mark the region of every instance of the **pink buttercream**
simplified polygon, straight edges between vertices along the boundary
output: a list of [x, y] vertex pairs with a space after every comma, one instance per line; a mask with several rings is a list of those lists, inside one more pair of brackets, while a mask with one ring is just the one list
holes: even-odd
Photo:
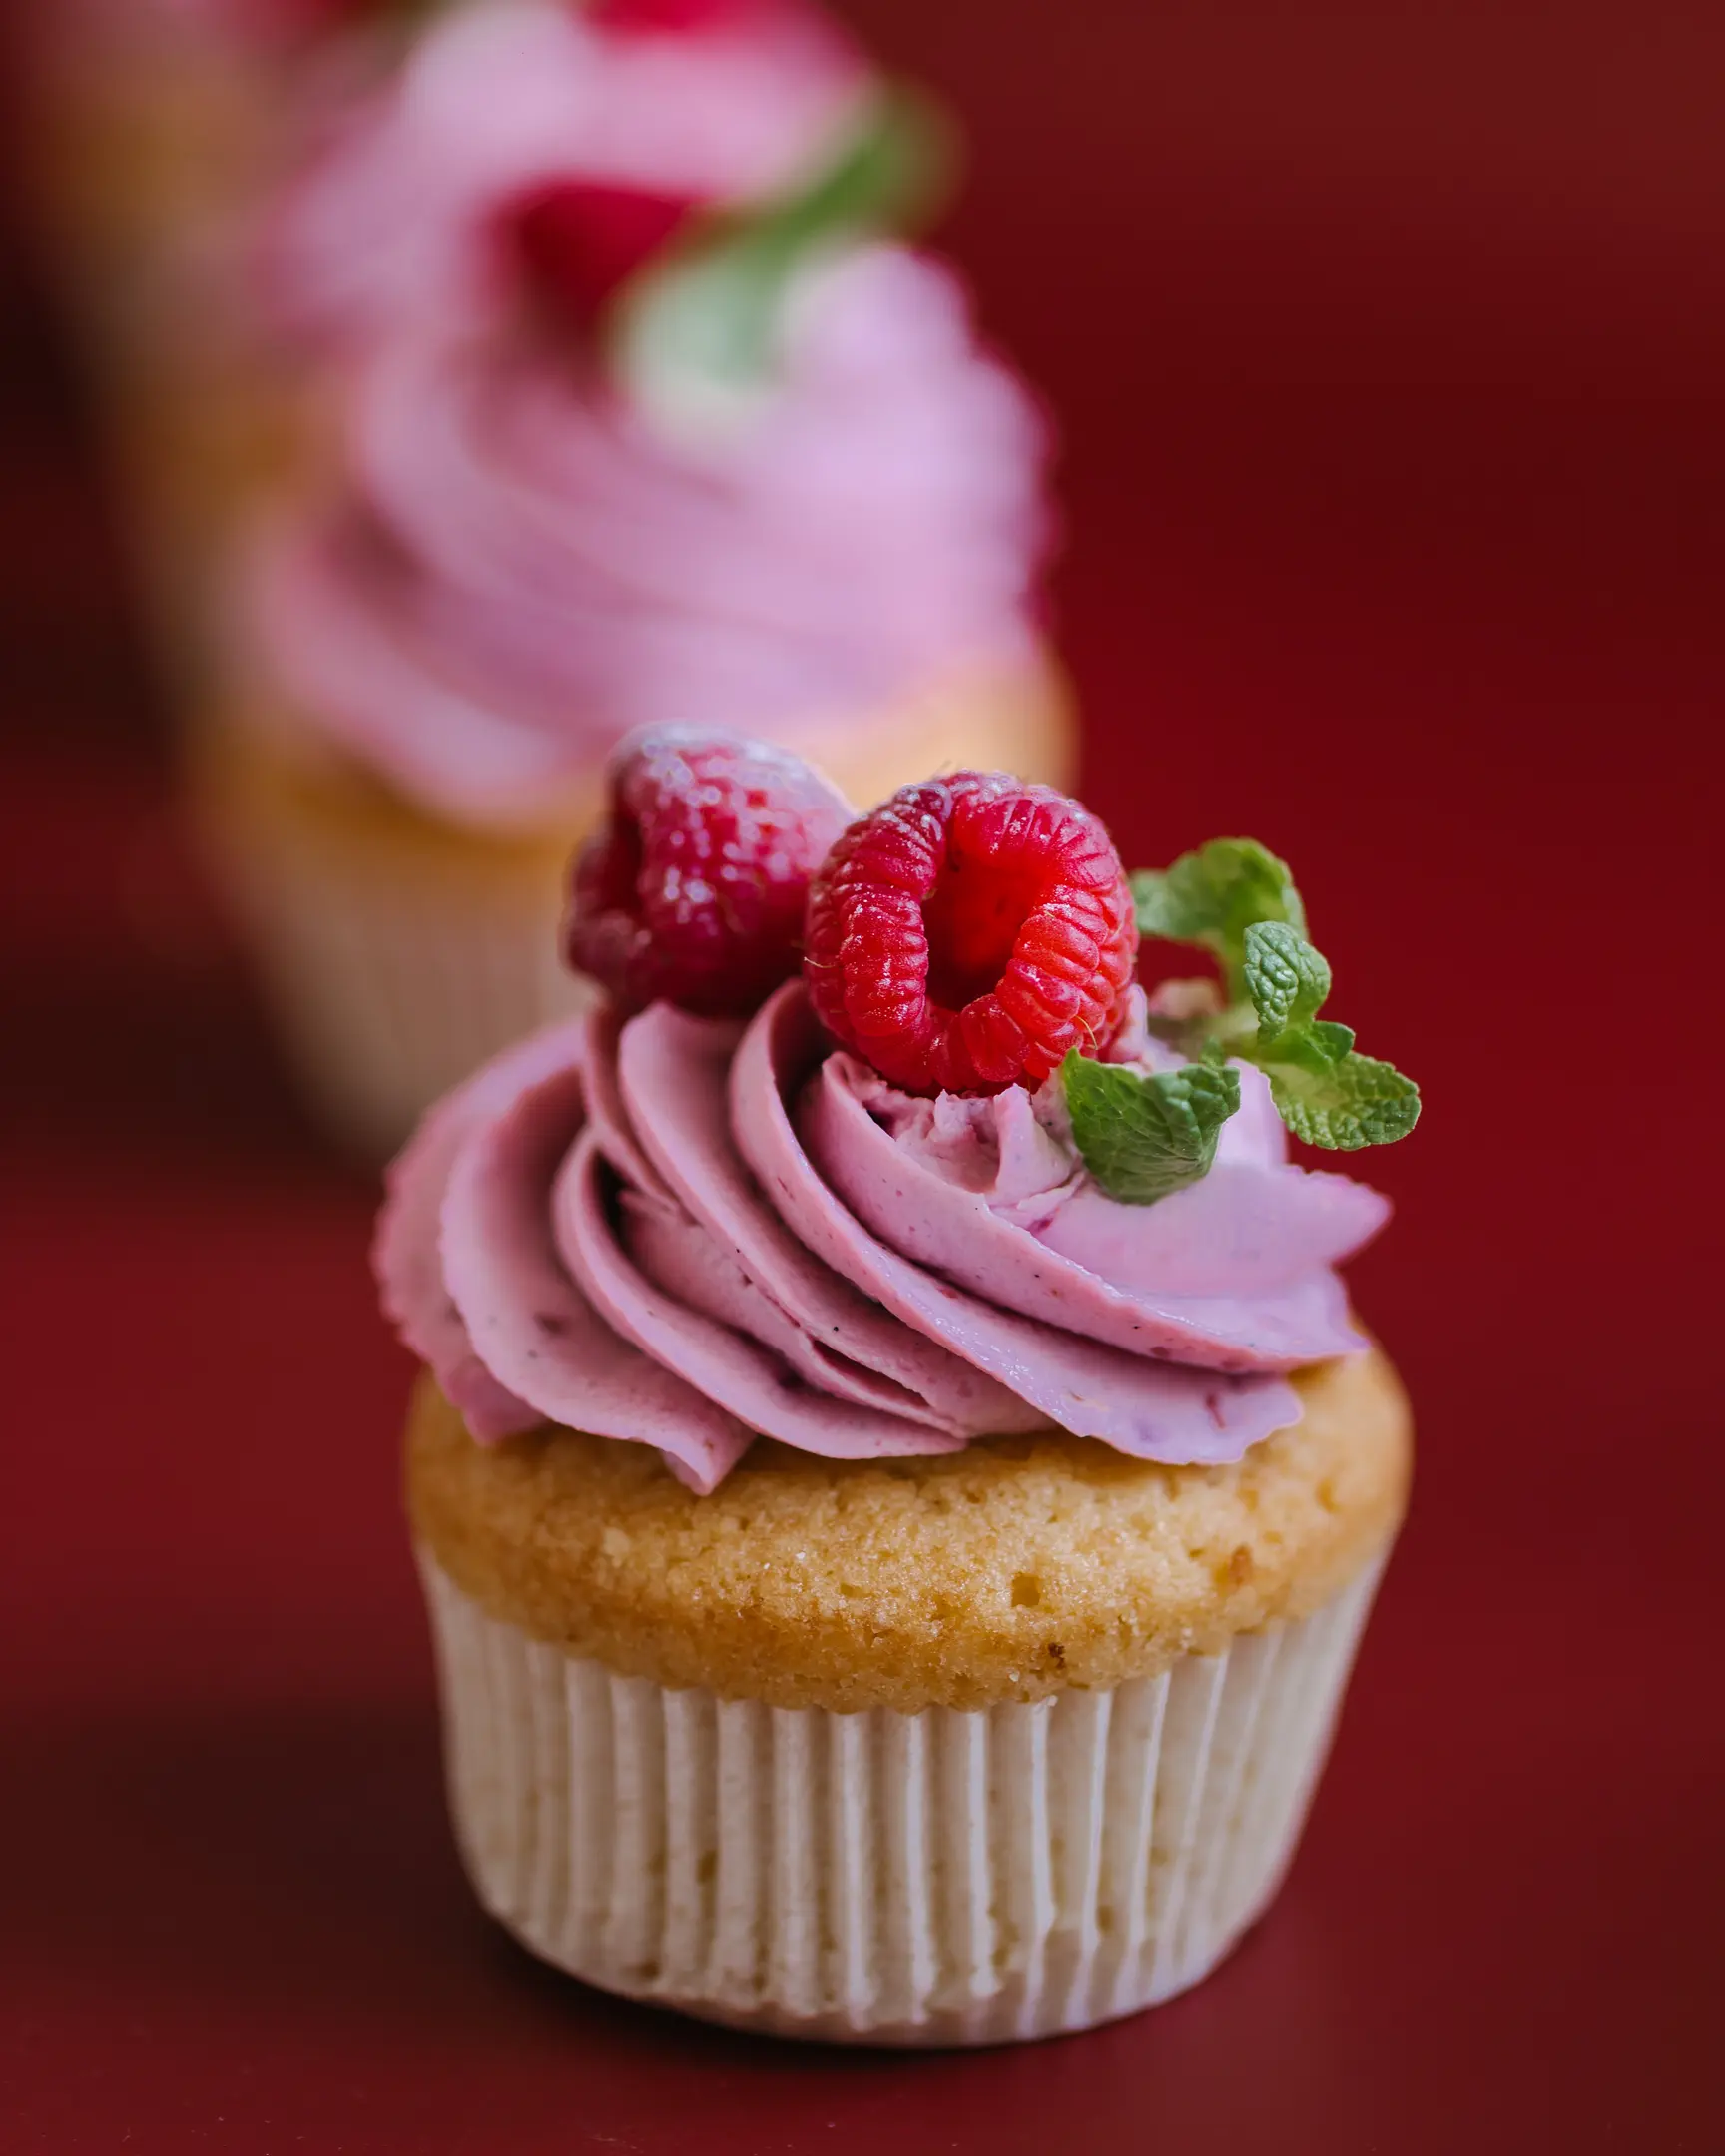
[[816, 9], [788, 0], [688, 35], [606, 26], [563, 0], [485, 0], [430, 25], [383, 89], [353, 100], [262, 217], [253, 259], [260, 310], [280, 329], [323, 352], [343, 430], [335, 497], [292, 506], [260, 543], [246, 610], [298, 727], [318, 730], [434, 813], [483, 827], [534, 825], [632, 726], [698, 719], [823, 749], [822, 736], [953, 669], [1018, 664], [1030, 649], [1029, 594], [1042, 542], [1042, 423], [1009, 375], [978, 352], [962, 293], [948, 271], [902, 248], [846, 246], [800, 278], [765, 395], [715, 421], [672, 420], [660, 388], [635, 387], [547, 337], [525, 313], [495, 225], [499, 208], [557, 179], [615, 184], [721, 203], [794, 184], [833, 153], [874, 82], [856, 50]]
[[347, 482], [334, 508], [293, 515], [261, 550], [253, 619], [296, 714], [435, 812], [485, 826], [542, 820], [548, 792], [580, 780], [630, 727], [690, 720], [796, 741], [819, 756], [822, 735], [955, 667], [1022, 662], [1032, 644], [1028, 597], [1044, 524], [1039, 499], [1040, 423], [1020, 389], [975, 347], [960, 291], [941, 267], [898, 247], [855, 249], [812, 276], [793, 312], [772, 395], [744, 426], [700, 447], [666, 440], [643, 411], [581, 379], [571, 360], [505, 323], [399, 336], [375, 355], [348, 411]]
[[757, 1433], [836, 1458], [951, 1450], [976, 1437], [1056, 1425], [1144, 1457], [1176, 1462], [1231, 1460], [1300, 1413], [1286, 1369], [1358, 1347], [1331, 1268], [1382, 1223], [1385, 1202], [1343, 1178], [1292, 1169], [1252, 1089], [1209, 1178], [1153, 1208], [1120, 1207], [1091, 1186], [1050, 1105], [1011, 1091], [994, 1101], [909, 1102], [821, 1040], [799, 985], [789, 985], [743, 1030], [657, 1006], [621, 1025], [605, 1015], [550, 1030], [494, 1062], [433, 1111], [392, 1170], [375, 1250], [385, 1309], [485, 1441], [547, 1421], [653, 1445], [693, 1488], [714, 1488]]
[[1348, 1178], [1290, 1167], [1262, 1073], [1241, 1065], [1242, 1112], [1225, 1126], [1216, 1164], [1204, 1179], [1146, 1209], [1106, 1198], [1036, 1116], [1031, 1096], [1018, 1086], [990, 1099], [916, 1100], [897, 1092], [851, 1055], [833, 1055], [804, 1103], [799, 1127], [813, 1162], [861, 1220], [923, 1265], [999, 1305], [1137, 1352], [1226, 1368], [1287, 1367], [1360, 1348], [1331, 1264], [1361, 1246], [1382, 1225], [1388, 1206], [1378, 1194]]
[[278, 328], [298, 340], [347, 349], [414, 316], [441, 320], [490, 307], [501, 295], [492, 215], [513, 197], [552, 180], [603, 182], [724, 203], [782, 186], [817, 159], [869, 80], [859, 54], [814, 7], [790, 4], [692, 35], [614, 29], [587, 19], [573, 0], [484, 0], [430, 24], [388, 82], [341, 113], [261, 215], [253, 261], [258, 303]]

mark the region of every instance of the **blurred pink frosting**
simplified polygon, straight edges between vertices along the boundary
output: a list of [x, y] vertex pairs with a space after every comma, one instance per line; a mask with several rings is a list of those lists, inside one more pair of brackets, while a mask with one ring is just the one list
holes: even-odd
[[588, 21], [572, 0], [483, 0], [432, 21], [385, 83], [335, 117], [259, 218], [252, 268], [259, 305], [281, 334], [346, 350], [415, 316], [441, 320], [494, 305], [502, 260], [491, 231], [494, 212], [513, 198], [552, 179], [619, 184], [720, 203], [774, 189], [813, 163], [870, 81], [857, 50], [813, 7], [785, 0], [735, 21], [679, 35]]
[[535, 825], [632, 726], [692, 720], [790, 739], [821, 756], [831, 732], [951, 672], [1017, 666], [1034, 650], [1030, 595], [1046, 533], [1040, 492], [1046, 429], [1024, 392], [977, 344], [958, 282], [936, 263], [901, 247], [851, 245], [799, 280], [768, 393], [723, 425], [689, 432], [524, 317], [493, 223], [498, 207], [554, 179], [618, 183], [719, 201], [756, 194], [818, 164], [872, 81], [853, 48], [813, 8], [778, 0], [687, 35], [604, 26], [561, 0], [486, 0], [430, 27], [386, 89], [360, 103], [269, 211], [257, 260], [275, 317], [339, 357], [334, 401], [343, 425], [334, 498], [291, 505], [259, 542], [244, 613], [297, 733], [309, 727], [436, 814], [485, 828]]
[[433, 1110], [391, 1170], [374, 1252], [385, 1311], [484, 1442], [548, 1422], [654, 1446], [691, 1488], [710, 1491], [760, 1433], [825, 1457], [872, 1457], [955, 1450], [974, 1437], [1056, 1427], [1169, 1463], [1230, 1461], [1301, 1413], [1285, 1371], [1360, 1347], [1332, 1267], [1377, 1232], [1388, 1204], [1348, 1178], [1289, 1167], [1280, 1126], [1252, 1071], [1209, 1177], [1151, 1208], [1119, 1206], [1092, 1186], [1048, 1102], [1014, 1089], [991, 1100], [908, 1101], [821, 1039], [799, 984], [789, 984], [744, 1029], [656, 1006], [620, 1026], [605, 1013], [546, 1031], [499, 1058]]
[[344, 479], [334, 503], [292, 513], [259, 550], [250, 614], [294, 719], [365, 761], [432, 812], [487, 827], [542, 821], [548, 802], [637, 724], [696, 722], [787, 739], [821, 759], [824, 735], [956, 669], [1018, 665], [1033, 651], [1032, 585], [1044, 538], [1042, 421], [1014, 379], [977, 349], [961, 289], [940, 265], [897, 246], [855, 248], [812, 274], [792, 310], [771, 395], [742, 425], [705, 441], [673, 440], [632, 399], [583, 377], [570, 354], [508, 323], [401, 334], [375, 352], [347, 405]]

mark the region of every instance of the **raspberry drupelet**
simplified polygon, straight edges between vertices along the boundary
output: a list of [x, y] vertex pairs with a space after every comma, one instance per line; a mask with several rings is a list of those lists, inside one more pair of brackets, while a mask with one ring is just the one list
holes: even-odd
[[530, 300], [542, 313], [584, 334], [591, 331], [614, 296], [642, 265], [664, 249], [701, 206], [696, 197], [623, 185], [580, 180], [556, 180], [528, 189], [504, 205], [496, 215], [495, 235], [511, 270], [523, 281]]
[[609, 814], [577, 854], [564, 940], [569, 963], [599, 980], [625, 1012], [662, 999], [700, 1016], [746, 1016], [797, 970], [810, 877], [854, 811], [836, 787], [796, 756], [772, 745], [692, 728], [664, 726], [624, 742], [609, 771]]
[[1122, 864], [1103, 825], [1089, 810], [1056, 791], [1002, 775], [967, 772], [905, 788], [848, 828], [822, 866], [811, 892], [803, 965], [814, 1007], [830, 1032], [894, 1084], [912, 1093], [993, 1093], [1015, 1082], [1040, 1085], [1073, 1048], [1092, 1053], [1110, 1044], [1125, 1018], [1139, 935]]

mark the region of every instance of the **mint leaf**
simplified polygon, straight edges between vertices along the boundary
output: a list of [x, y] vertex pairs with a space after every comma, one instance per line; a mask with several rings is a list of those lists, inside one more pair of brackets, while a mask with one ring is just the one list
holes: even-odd
[[1412, 1129], [1421, 1110], [1418, 1087], [1391, 1066], [1356, 1051], [1351, 1028], [1318, 1016], [1333, 984], [1330, 965], [1308, 939], [1303, 905], [1287, 864], [1251, 838], [1217, 839], [1181, 857], [1167, 871], [1142, 871], [1131, 878], [1140, 933], [1149, 938], [1199, 944], [1221, 960], [1229, 1008], [1208, 1011], [1184, 982], [1166, 1012], [1150, 1011], [1150, 1030], [1208, 1069], [1227, 1054], [1253, 1063], [1267, 1074], [1276, 1108], [1297, 1138], [1323, 1148], [1345, 1150], [1395, 1141]]
[[770, 381], [778, 337], [793, 282], [810, 258], [848, 238], [873, 231], [906, 230], [919, 221], [938, 192], [946, 163], [946, 131], [935, 109], [915, 93], [889, 85], [869, 100], [836, 158], [792, 192], [703, 220], [687, 241], [641, 275], [626, 293], [615, 323], [615, 362], [640, 399], [674, 422], [724, 427], [752, 407]]
[[856, 130], [834, 161], [799, 191], [779, 197], [752, 211], [737, 212], [733, 222], [737, 243], [794, 255], [841, 233], [908, 228], [921, 221], [940, 186], [948, 159], [944, 126], [935, 108], [917, 92], [889, 83], [868, 103]]
[[1151, 1075], [1086, 1059], [1073, 1049], [1060, 1069], [1075, 1145], [1096, 1183], [1111, 1199], [1146, 1206], [1200, 1179], [1212, 1167], [1221, 1126], [1240, 1106], [1239, 1072], [1206, 1061]]
[[1303, 934], [1306, 925], [1303, 905], [1287, 864], [1254, 839], [1217, 839], [1180, 857], [1167, 871], [1140, 871], [1131, 878], [1140, 932], [1148, 938], [1197, 944], [1214, 952], [1222, 962], [1231, 997], [1239, 995], [1247, 929], [1258, 921], [1284, 922]]
[[1418, 1086], [1386, 1062], [1348, 1050], [1326, 1068], [1307, 1061], [1262, 1061], [1277, 1109], [1290, 1131], [1302, 1141], [1325, 1149], [1350, 1150], [1396, 1141], [1410, 1133], [1418, 1119], [1421, 1103]]
[[1421, 1107], [1418, 1088], [1389, 1064], [1355, 1052], [1352, 1028], [1316, 1016], [1331, 989], [1331, 968], [1305, 937], [1285, 922], [1258, 922], [1246, 929], [1242, 970], [1245, 986], [1258, 1018], [1258, 1036], [1237, 1051], [1266, 1072], [1277, 1109], [1294, 1136], [1324, 1149], [1349, 1150], [1397, 1140], [1413, 1128]]
[[1257, 1014], [1261, 1037], [1268, 1038], [1291, 1027], [1303, 1027], [1311, 1023], [1330, 992], [1332, 976], [1328, 963], [1297, 928], [1281, 920], [1259, 920], [1248, 926], [1244, 932], [1242, 973], [1245, 987]]

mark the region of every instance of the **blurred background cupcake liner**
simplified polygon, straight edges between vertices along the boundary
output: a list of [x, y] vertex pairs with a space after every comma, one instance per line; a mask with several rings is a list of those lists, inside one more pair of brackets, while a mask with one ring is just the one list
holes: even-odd
[[197, 811], [210, 866], [247, 938], [285, 1047], [315, 1111], [339, 1144], [361, 1158], [380, 1161], [402, 1142], [428, 1101], [464, 1076], [476, 1058], [584, 1002], [585, 985], [560, 964], [557, 932], [568, 850], [564, 836], [492, 842], [420, 817], [351, 766], [310, 763], [244, 725], [202, 733], [188, 742]]
[[777, 1709], [615, 1674], [485, 1614], [421, 1548], [419, 1562], [436, 1641], [450, 1803], [468, 1872], [483, 1905], [537, 1955], [597, 1986], [734, 2025], [818, 2039], [935, 2047], [1000, 2043], [1084, 2029], [1172, 1997], [1207, 1976], [1273, 1899], [1300, 1835], [1383, 1565], [1382, 1555], [1322, 1609], [1114, 1688], [974, 1711]]

